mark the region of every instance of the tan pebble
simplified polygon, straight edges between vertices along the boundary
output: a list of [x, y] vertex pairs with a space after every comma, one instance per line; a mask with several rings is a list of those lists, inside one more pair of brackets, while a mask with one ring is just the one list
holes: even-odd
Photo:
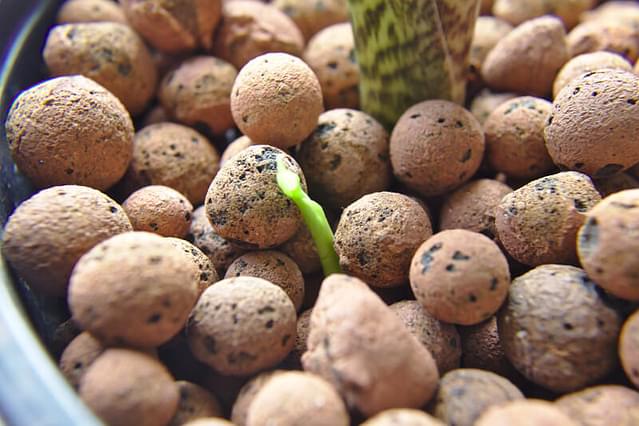
[[11, 154], [20, 171], [38, 188], [66, 184], [86, 185], [101, 190], [106, 190], [122, 178], [132, 158], [133, 126], [130, 115], [120, 101], [102, 86], [83, 76], [66, 76], [47, 80], [21, 93], [11, 106], [6, 123], [7, 140]]
[[80, 74], [92, 79], [103, 86], [117, 97], [132, 115], [141, 114], [155, 93], [158, 76], [156, 66], [142, 39], [128, 25], [112, 22], [94, 22], [59, 25], [50, 30], [43, 52], [43, 56], [50, 73], [55, 76]]
[[507, 260], [497, 245], [485, 235], [469, 231], [457, 229], [441, 231], [428, 239], [414, 253], [410, 268], [410, 279], [411, 287], [417, 299], [426, 310], [438, 320], [455, 324], [468, 325], [479, 323], [493, 315], [499, 308], [506, 297], [510, 281], [510, 275]]
[[108, 425], [129, 426], [151, 426], [168, 423], [175, 412], [178, 405], [179, 395], [174, 380], [164, 366], [152, 357], [143, 353], [127, 349], [107, 349], [88, 369], [80, 385], [80, 396], [90, 409]]
[[213, 34], [222, 16], [222, 0], [122, 0], [120, 3], [130, 25], [158, 50], [170, 53], [188, 52], [200, 47], [211, 48], [214, 38]]
[[494, 93], [487, 89], [483, 89], [472, 101], [470, 108], [471, 112], [479, 122], [482, 125], [493, 110], [502, 103], [517, 96], [515, 93]]
[[546, 401], [529, 399], [514, 401], [489, 408], [478, 420], [475, 424], [477, 426], [509, 426], [515, 424], [519, 426], [579, 426], [572, 419], [564, 414], [552, 404]]
[[625, 23], [617, 20], [609, 19], [589, 21], [580, 24], [570, 31], [566, 38], [567, 45], [570, 56], [573, 57], [582, 54], [600, 51], [607, 51], [616, 53], [625, 57], [628, 61], [633, 62], [639, 58], [639, 20], [633, 23]]
[[495, 209], [503, 197], [513, 191], [510, 187], [496, 180], [488, 179], [478, 179], [468, 183], [446, 196], [440, 211], [440, 221], [439, 225], [441, 230], [454, 229], [465, 229], [492, 237], [496, 236], [495, 221]]
[[335, 24], [348, 21], [349, 17], [348, 2], [345, 0], [321, 0], [317, 1], [301, 0], [275, 0], [272, 4], [291, 18], [295, 23], [303, 34], [305, 39], [308, 40], [314, 35], [323, 29]]
[[484, 80], [491, 89], [516, 92], [541, 97], [551, 93], [553, 82], [558, 71], [570, 57], [566, 43], [564, 26], [558, 17], [545, 16], [526, 21], [501, 39], [490, 52], [483, 63], [481, 73]]
[[248, 411], [255, 397], [267, 382], [276, 375], [282, 373], [282, 370], [265, 371], [257, 375], [245, 384], [241, 389], [232, 407], [231, 421], [237, 426], [246, 426]]
[[609, 425], [626, 426], [636, 425], [639, 418], [639, 393], [625, 386], [613, 385], [599, 385], [563, 396], [555, 401], [555, 405], [565, 414], [585, 426], [605, 426]]
[[632, 189], [619, 192], [606, 197], [587, 214], [587, 219], [579, 231], [577, 238], [577, 248], [580, 262], [593, 280], [607, 291], [618, 297], [634, 301], [639, 301], [639, 284], [636, 277], [639, 271], [636, 255], [639, 245], [633, 233], [639, 225], [639, 189]]
[[620, 55], [611, 52], [603, 51], [581, 54], [574, 57], [570, 60], [562, 67], [557, 75], [553, 84], [553, 98], [556, 98], [562, 88], [566, 86], [569, 82], [583, 74], [607, 68], [619, 69], [627, 71], [632, 71], [632, 65]]
[[173, 123], [157, 123], [144, 128], [135, 134], [133, 160], [125, 177], [126, 185], [135, 189], [149, 185], [162, 185], [170, 187], [183, 194], [193, 205], [197, 206], [203, 202], [209, 185], [219, 169], [219, 156], [215, 148], [203, 135], [188, 127]]
[[196, 358], [223, 374], [238, 376], [247, 376], [275, 365], [286, 357], [295, 344], [296, 320], [295, 309], [290, 299], [281, 288], [261, 278], [249, 277], [236, 277], [222, 280], [207, 289], [201, 296], [192, 312], [187, 325], [187, 332], [190, 347]]
[[528, 20], [546, 15], [554, 15], [560, 18], [567, 28], [572, 28], [578, 23], [581, 14], [591, 8], [596, 4], [596, 0], [495, 0], [492, 11], [494, 15], [511, 23], [514, 25], [518, 25]]
[[382, 125], [369, 115], [360, 111], [340, 108], [321, 113], [316, 127], [309, 137], [300, 145], [297, 156], [308, 183], [310, 192], [321, 204], [342, 209], [366, 194], [387, 190], [390, 185], [392, 174], [389, 158], [389, 137]]
[[219, 276], [210, 259], [197, 247], [184, 239], [176, 238], [169, 238], [169, 241], [176, 247], [182, 250], [195, 264], [199, 270], [199, 285], [198, 285], [200, 293], [202, 292], [219, 280]]
[[304, 48], [304, 38], [296, 24], [285, 14], [278, 9], [274, 5], [245, 0], [225, 3], [223, 7], [223, 19], [216, 33], [214, 51], [215, 55], [229, 62], [239, 69], [252, 59], [268, 52], [284, 52], [297, 56], [301, 56]]
[[515, 368], [529, 380], [553, 392], [564, 393], [576, 390], [598, 382], [613, 370], [617, 362], [615, 343], [621, 326], [621, 319], [618, 313], [609, 305], [583, 270], [569, 265], [542, 265], [513, 280], [506, 304], [500, 312], [498, 326], [501, 344], [506, 355]]
[[187, 238], [208, 257], [219, 276], [223, 276], [225, 271], [234, 260], [246, 251], [223, 238], [216, 233], [209, 221], [206, 214], [205, 206], [201, 206], [193, 212], [191, 226]]
[[198, 284], [199, 270], [193, 261], [170, 241], [155, 234], [143, 232], [127, 232], [108, 239], [94, 247], [80, 259], [74, 269], [70, 280], [68, 302], [75, 322], [104, 343], [123, 344], [139, 347], [154, 347], [166, 342], [181, 330], [199, 294]]
[[144, 231], [156, 233], [162, 236], [182, 238], [188, 233], [192, 216], [193, 206], [182, 194], [171, 188], [159, 185], [151, 185], [142, 188], [133, 193], [125, 200], [122, 206], [136, 231]]
[[296, 311], [300, 310], [304, 297], [304, 279], [300, 270], [293, 260], [281, 252], [273, 250], [266, 251], [258, 251], [247, 253], [237, 258], [228, 268], [224, 278], [229, 278], [243, 276], [250, 276], [264, 279], [282, 288], [287, 294], [295, 306]]
[[115, 235], [132, 230], [130, 222], [123, 209], [111, 198], [99, 191], [88, 187], [69, 185], [53, 187], [40, 191], [18, 206], [9, 218], [4, 231], [2, 250], [3, 255], [20, 276], [24, 278], [33, 290], [48, 294], [61, 296], [65, 294], [72, 269], [81, 256], [99, 243]]
[[276, 181], [277, 159], [282, 157], [290, 170], [299, 175], [305, 190], [306, 184], [301, 169], [293, 158], [280, 149], [267, 145], [254, 145], [241, 152], [225, 163], [210, 185], [206, 198], [206, 214], [214, 230], [222, 237], [245, 248], [256, 249], [271, 248], [283, 243], [294, 235], [302, 223], [301, 215], [297, 207], [283, 194]]
[[177, 381], [176, 384], [179, 394], [179, 403], [176, 411], [168, 426], [180, 426], [192, 421], [202, 418], [213, 417], [221, 417], [223, 414], [222, 409], [218, 400], [212, 393], [198, 385], [187, 381]]
[[[436, 319], [424, 309], [418, 301], [414, 300], [404, 300], [390, 305], [391, 310], [400, 318], [406, 327], [429, 351], [433, 357], [437, 365], [440, 375], [443, 375], [449, 371], [460, 367], [461, 349], [461, 340], [458, 332], [454, 325], [450, 324], [444, 323]], [[299, 320], [298, 322], [298, 336], [299, 334]]]
[[637, 388], [639, 388], [639, 314], [636, 312], [627, 319], [623, 326], [619, 340], [618, 350], [622, 365], [626, 375]]
[[230, 107], [231, 88], [238, 72], [233, 65], [221, 59], [210, 56], [195, 56], [186, 60], [174, 69], [166, 74], [160, 86], [158, 95], [161, 103], [169, 115], [179, 122], [191, 126], [205, 126], [212, 133], [221, 134], [234, 125]]
[[472, 73], [478, 73], [481, 69], [483, 62], [488, 54], [500, 40], [508, 34], [514, 27], [506, 21], [497, 17], [491, 16], [479, 16], [475, 24], [474, 32], [469, 54], [469, 65]]
[[484, 130], [486, 141], [486, 158], [493, 169], [510, 177], [520, 179], [530, 179], [543, 176], [554, 170], [555, 166], [545, 146], [544, 133], [547, 120], [552, 111], [553, 104], [544, 99], [527, 96], [510, 99], [500, 105], [489, 115], [484, 124]]
[[104, 346], [88, 332], [82, 332], [70, 342], [62, 354], [59, 363], [60, 370], [72, 386], [77, 390], [83, 377], [87, 370], [93, 363], [105, 350]]
[[280, 246], [279, 249], [293, 259], [300, 269], [303, 274], [311, 274], [321, 270], [321, 264], [314, 241], [307, 226], [302, 225], [294, 235]]
[[220, 161], [220, 166], [221, 166], [230, 159], [237, 154], [252, 145], [254, 144], [249, 137], [243, 135], [231, 142], [223, 152]]
[[359, 108], [359, 67], [356, 63], [354, 41], [352, 27], [348, 21], [326, 27], [313, 36], [309, 41], [303, 56], [304, 60], [316, 74], [322, 90], [324, 105], [327, 110], [338, 108]]
[[[281, 373], [274, 376], [266, 382], [255, 396], [249, 408], [246, 426], [259, 426], [271, 423], [275, 424], [288, 425], [302, 424], [310, 426], [346, 426], [350, 424], [348, 412], [340, 396], [332, 386], [322, 378], [307, 372], [290, 371]], [[284, 400], [287, 404], [281, 404]]]
[[448, 424], [453, 424], [459, 426], [473, 426], [479, 417], [489, 408], [511, 401], [524, 399], [522, 392], [508, 380], [494, 373], [486, 371], [464, 368], [452, 371], [443, 376], [438, 389], [434, 411], [434, 415]]
[[334, 244], [342, 270], [346, 273], [357, 277], [373, 287], [395, 287], [407, 283], [411, 258], [415, 251], [432, 233], [431, 223], [425, 211], [417, 201], [403, 194], [391, 192], [377, 192], [364, 196], [350, 205], [343, 211], [335, 233]]
[[287, 53], [267, 53], [251, 60], [240, 70], [232, 88], [231, 109], [234, 121], [241, 131], [256, 143], [272, 145], [284, 149], [298, 144], [312, 132], [323, 109], [321, 88], [315, 73], [300, 59]]
[[586, 175], [576, 172], [561, 172], [535, 180], [506, 195], [497, 207], [495, 223], [499, 239], [509, 254], [519, 262], [532, 266], [548, 263], [574, 263], [576, 259], [576, 238], [577, 232], [586, 218], [586, 214], [601, 198], [591, 181]]
[[307, 352], [302, 356], [303, 370], [317, 374], [330, 381], [351, 408], [356, 408], [366, 416], [372, 416], [386, 409], [399, 407], [414, 408], [420, 407], [430, 400], [436, 389], [438, 378], [437, 366], [429, 352], [403, 325], [401, 321], [367, 285], [359, 279], [340, 274], [333, 274], [323, 281], [319, 297], [313, 309]]
[[60, 24], [65, 23], [88, 22], [101, 22], [105, 21], [110, 22], [127, 23], [126, 18], [119, 4], [109, 0], [70, 0], [65, 1], [58, 12], [56, 22]]
[[438, 100], [419, 102], [404, 112], [393, 129], [390, 140], [390, 157], [394, 175], [399, 181], [420, 194], [427, 197], [446, 193], [469, 180], [479, 168], [485, 149], [484, 136], [479, 122], [469, 111], [458, 105], [448, 101]]
[[419, 410], [403, 408], [396, 408], [383, 411], [365, 421], [361, 426], [442, 426], [445, 424], [425, 412]]

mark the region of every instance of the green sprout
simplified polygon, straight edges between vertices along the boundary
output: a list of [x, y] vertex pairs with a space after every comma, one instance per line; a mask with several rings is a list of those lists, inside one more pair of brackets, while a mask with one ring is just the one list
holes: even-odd
[[333, 273], [339, 273], [340, 269], [338, 257], [334, 249], [333, 242], [333, 233], [323, 209], [320, 204], [312, 200], [303, 190], [298, 174], [290, 170], [285, 163], [283, 156], [279, 156], [277, 160], [277, 173], [276, 177], [278, 185], [284, 194], [296, 204], [300, 211], [303, 219], [313, 238], [323, 269], [324, 275], [328, 276]]

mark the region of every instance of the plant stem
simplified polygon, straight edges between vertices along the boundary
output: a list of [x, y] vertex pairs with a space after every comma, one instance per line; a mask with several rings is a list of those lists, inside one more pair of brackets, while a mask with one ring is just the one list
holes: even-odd
[[357, 58], [360, 69], [360, 102], [362, 110], [372, 115], [390, 130], [400, 116], [408, 107], [426, 99], [445, 99], [460, 103], [464, 102], [466, 81], [467, 61], [479, 7], [479, 0], [349, 0]]
[[339, 260], [334, 248], [332, 230], [323, 209], [320, 204], [314, 201], [306, 194], [302, 188], [299, 176], [288, 168], [280, 155], [277, 160], [277, 181], [278, 185], [284, 194], [294, 202], [298, 207], [315, 243], [325, 276], [340, 272]]

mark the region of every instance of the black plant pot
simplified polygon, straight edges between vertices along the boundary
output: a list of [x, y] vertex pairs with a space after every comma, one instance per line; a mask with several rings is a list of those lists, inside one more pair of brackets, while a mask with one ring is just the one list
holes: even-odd
[[[79, 399], [60, 373], [48, 350], [55, 328], [63, 318], [65, 308], [60, 301], [39, 297], [30, 292], [29, 288], [12, 274], [4, 260], [0, 259], [0, 417], [8, 425], [99, 425], [100, 423]], [[46, 72], [41, 57], [41, 50], [48, 30], [54, 21], [55, 13], [61, 2], [57, 0], [0, 0], [0, 123], [0, 215], [3, 225], [17, 205], [32, 194], [34, 190], [26, 179], [17, 172], [7, 147], [4, 123], [11, 103], [20, 92], [46, 78]]]

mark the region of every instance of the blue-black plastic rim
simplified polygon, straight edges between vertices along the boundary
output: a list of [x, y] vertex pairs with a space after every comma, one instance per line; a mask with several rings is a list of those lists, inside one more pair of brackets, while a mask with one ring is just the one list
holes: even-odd
[[[76, 395], [61, 374], [41, 340], [51, 336], [52, 329], [55, 325], [55, 303], [33, 295], [23, 283], [16, 279], [7, 266], [4, 259], [0, 259], [0, 384], [0, 418], [8, 425], [85, 425], [89, 426], [101, 424]], [[12, 101], [19, 93], [46, 77], [40, 54], [46, 35], [61, 1], [45, 0], [36, 1], [18, 0], [0, 0], [0, 49], [1, 55], [0, 82], [0, 215], [3, 224], [16, 206], [34, 192], [28, 181], [18, 173], [10, 156], [6, 142], [4, 123]]]

